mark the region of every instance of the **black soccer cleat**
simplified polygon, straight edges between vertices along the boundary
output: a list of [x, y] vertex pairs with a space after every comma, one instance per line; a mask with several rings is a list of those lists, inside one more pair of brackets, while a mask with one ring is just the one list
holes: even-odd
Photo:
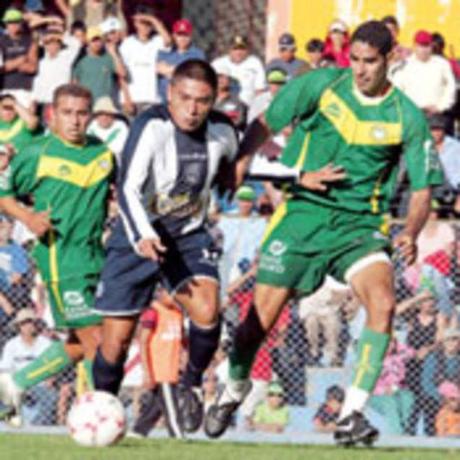
[[203, 420], [203, 415], [204, 413], [201, 388], [195, 388], [184, 384], [180, 384], [177, 389], [178, 411], [181, 416], [182, 428], [186, 433], [194, 433], [201, 427]]
[[336, 431], [334, 433], [334, 439], [337, 445], [348, 447], [361, 443], [367, 446], [372, 446], [379, 436], [379, 431], [366, 419], [362, 413], [355, 411], [350, 415], [337, 423]]
[[204, 430], [207, 436], [211, 438], [218, 438], [223, 434], [232, 423], [234, 415], [251, 389], [252, 385], [250, 381], [244, 381], [239, 390], [237, 398], [230, 396], [226, 385], [220, 391], [214, 404], [210, 406], [205, 416], [204, 423]]

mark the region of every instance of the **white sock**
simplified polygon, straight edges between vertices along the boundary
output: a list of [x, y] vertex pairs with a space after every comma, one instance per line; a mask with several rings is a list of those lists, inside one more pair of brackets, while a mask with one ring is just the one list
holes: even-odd
[[237, 401], [240, 402], [243, 400], [247, 393], [246, 389], [248, 384], [248, 380], [233, 380], [229, 378], [226, 383], [225, 390], [221, 396], [220, 403], [225, 403]]
[[367, 391], [354, 386], [350, 386], [346, 392], [345, 399], [340, 414], [339, 421], [349, 416], [355, 411], [362, 412], [371, 394]]

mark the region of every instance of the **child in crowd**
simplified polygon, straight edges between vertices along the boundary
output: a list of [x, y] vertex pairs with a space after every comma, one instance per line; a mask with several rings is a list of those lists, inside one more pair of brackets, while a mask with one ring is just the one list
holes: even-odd
[[337, 385], [331, 385], [326, 391], [326, 400], [319, 408], [314, 417], [313, 422], [316, 430], [322, 432], [334, 432], [336, 428], [336, 424], [343, 404], [345, 394], [343, 389]]
[[459, 386], [452, 382], [448, 381], [444, 381], [439, 387], [438, 391], [443, 398], [443, 404], [436, 417], [436, 435], [441, 436], [460, 437], [460, 390]]
[[280, 384], [276, 382], [272, 382], [268, 387], [266, 400], [257, 406], [252, 421], [252, 427], [254, 430], [272, 433], [282, 433], [285, 429], [289, 422], [289, 412], [288, 408], [284, 403], [284, 393]]

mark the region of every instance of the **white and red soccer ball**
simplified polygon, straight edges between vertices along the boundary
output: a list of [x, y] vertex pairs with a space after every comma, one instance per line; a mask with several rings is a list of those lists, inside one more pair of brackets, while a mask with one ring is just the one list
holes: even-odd
[[67, 419], [67, 425], [69, 433], [73, 440], [80, 445], [92, 447], [102, 447], [115, 444], [123, 438], [127, 427], [126, 417], [124, 409], [120, 401], [114, 396], [108, 393], [101, 391], [93, 391], [85, 393], [76, 399], [70, 410]]

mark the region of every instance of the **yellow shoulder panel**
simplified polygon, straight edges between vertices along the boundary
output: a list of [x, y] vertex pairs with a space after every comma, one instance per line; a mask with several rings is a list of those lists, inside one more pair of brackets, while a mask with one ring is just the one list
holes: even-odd
[[82, 188], [88, 188], [106, 178], [111, 172], [113, 168], [113, 157], [111, 151], [106, 151], [85, 166], [72, 161], [44, 155], [40, 159], [37, 174], [37, 178], [41, 178], [48, 177], [67, 182]]
[[373, 145], [377, 146], [392, 145], [397, 145], [402, 143], [402, 127], [401, 123], [395, 122], [363, 121], [357, 118], [355, 114], [348, 106], [333, 90], [329, 88], [324, 93], [320, 101], [320, 111], [332, 124], [342, 137], [348, 144], [359, 145]]

